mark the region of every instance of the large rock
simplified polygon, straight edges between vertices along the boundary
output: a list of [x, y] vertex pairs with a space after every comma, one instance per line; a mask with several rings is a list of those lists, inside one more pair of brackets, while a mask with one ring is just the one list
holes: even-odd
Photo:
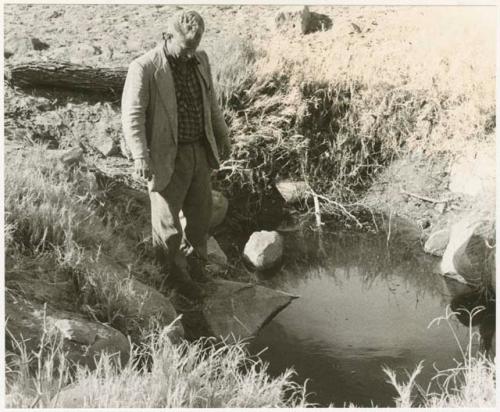
[[66, 354], [66, 359], [81, 365], [94, 368], [96, 359], [104, 352], [111, 355], [123, 365], [128, 361], [130, 353], [130, 346], [126, 337], [118, 331], [106, 325], [86, 319], [76, 313], [55, 310], [36, 303], [18, 300], [14, 300], [6, 303], [7, 332], [6, 339], [6, 345], [9, 350], [15, 351], [16, 347], [14, 339], [19, 342], [24, 341], [29, 353], [38, 351], [43, 333], [54, 334], [62, 339], [62, 349]]
[[309, 11], [309, 6], [288, 6], [282, 8], [275, 17], [275, 24], [277, 29], [281, 31], [294, 31], [302, 34], [306, 34], [330, 29], [332, 27], [333, 23], [330, 17], [326, 15]]
[[[178, 315], [174, 307], [168, 298], [155, 289], [144, 284], [136, 280], [132, 280], [130, 287], [133, 292], [129, 298], [129, 303], [133, 309], [133, 315], [141, 326], [145, 328], [149, 326], [152, 319], [164, 328], [177, 320]], [[177, 342], [180, 338], [184, 337], [184, 332], [181, 322], [176, 322], [169, 335], [173, 342]]]
[[286, 293], [261, 286], [230, 281], [218, 280], [205, 285], [206, 297], [201, 308], [197, 313], [191, 312], [185, 314], [186, 331], [191, 337], [195, 338], [199, 336], [232, 337], [236, 339], [241, 339], [254, 336], [261, 328], [289, 304], [295, 297]]
[[18, 55], [22, 55], [30, 52], [31, 51], [42, 51], [47, 49], [51, 46], [37, 38], [33, 37], [23, 37], [11, 36], [6, 39], [4, 49], [5, 47], [4, 56], [6, 52], [9, 57], [15, 54]]
[[276, 187], [278, 191], [283, 198], [287, 203], [294, 203], [303, 200], [307, 199], [309, 195], [309, 188], [306, 182], [302, 181], [283, 180], [276, 183]]
[[[220, 192], [212, 189], [212, 213], [210, 221], [210, 229], [213, 229], [222, 223], [226, 216], [228, 209], [228, 201], [226, 197]], [[184, 230], [186, 226], [186, 218], [181, 210], [180, 217], [181, 225]]]
[[452, 165], [450, 173], [449, 190], [456, 193], [465, 194], [472, 196], [481, 196], [491, 193], [495, 193], [496, 187], [496, 166], [495, 147], [486, 146], [476, 151], [472, 150], [456, 160]]
[[212, 189], [212, 214], [210, 222], [210, 228], [212, 229], [221, 224], [225, 218], [228, 210], [228, 201], [226, 197], [220, 192]]
[[437, 256], [443, 256], [445, 250], [447, 246], [449, 240], [450, 232], [448, 229], [442, 229], [434, 232], [430, 235], [426, 242], [424, 246], [424, 252]]
[[[140, 328], [148, 328], [152, 321], [163, 327], [170, 325], [178, 318], [178, 314], [169, 299], [157, 290], [133, 278], [130, 278], [127, 269], [118, 264], [106, 255], [101, 254], [97, 262], [92, 262], [89, 258], [87, 268], [92, 272], [101, 276], [100, 283], [104, 285], [112, 285], [111, 289], [118, 289], [127, 290], [127, 293], [121, 293], [120, 297], [122, 300], [121, 305], [127, 308], [127, 312], [124, 316], [133, 320]], [[171, 338], [175, 341], [184, 336], [184, 329], [178, 321], [172, 331]]]
[[484, 220], [472, 217], [466, 217], [456, 223], [451, 227], [450, 238], [442, 259], [440, 267], [442, 273], [462, 282], [477, 286], [487, 284], [492, 282], [491, 275], [491, 269], [488, 264], [489, 256], [494, 250], [494, 223], [489, 220]]
[[302, 34], [308, 33], [309, 27], [311, 20], [311, 14], [308, 6], [290, 6], [281, 9], [277, 14], [275, 18], [275, 22], [276, 26], [279, 30], [291, 30], [298, 31]]
[[219, 245], [217, 241], [214, 237], [210, 237], [207, 243], [208, 261], [207, 270], [214, 272], [219, 272], [225, 270], [227, 266], [228, 260], [226, 255]]
[[244, 248], [244, 258], [258, 270], [264, 270], [272, 268], [280, 263], [283, 255], [283, 238], [277, 231], [262, 231], [258, 232], [254, 232], [250, 237]]

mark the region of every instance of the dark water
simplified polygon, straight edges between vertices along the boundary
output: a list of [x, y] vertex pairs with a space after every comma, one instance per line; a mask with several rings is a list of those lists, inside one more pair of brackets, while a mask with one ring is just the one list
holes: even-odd
[[[324, 241], [322, 251], [318, 239], [311, 235], [296, 235], [287, 237], [287, 260], [287, 264], [277, 273], [262, 279], [262, 283], [300, 296], [262, 330], [250, 347], [254, 354], [266, 348], [261, 357], [270, 363], [269, 371], [275, 375], [292, 366], [298, 374], [296, 380], [301, 383], [308, 378], [307, 389], [314, 394], [308, 400], [323, 406], [334, 405], [340, 407], [349, 402], [364, 406], [394, 406], [393, 398], [397, 395], [381, 368], [385, 365], [397, 370], [401, 378], [406, 377], [404, 370], [412, 371], [420, 360], [425, 360], [424, 369], [417, 382], [426, 387], [434, 373], [433, 364], [442, 369], [455, 366], [454, 358], [461, 361], [460, 349], [447, 322], [428, 328], [429, 323], [434, 319], [445, 314], [447, 305], [455, 298], [470, 292], [469, 288], [434, 273], [437, 260], [423, 254], [415, 255], [415, 247], [399, 248], [393, 243], [388, 250], [385, 236], [332, 236]], [[468, 344], [469, 329], [453, 317], [450, 324], [463, 348]]]

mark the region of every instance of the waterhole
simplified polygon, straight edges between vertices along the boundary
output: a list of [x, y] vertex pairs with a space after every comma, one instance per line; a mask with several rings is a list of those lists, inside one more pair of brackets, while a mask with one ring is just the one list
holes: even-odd
[[334, 405], [340, 407], [352, 402], [359, 406], [394, 406], [395, 389], [388, 383], [382, 368], [386, 366], [396, 371], [401, 380], [407, 380], [405, 370], [411, 372], [420, 361], [424, 360], [424, 369], [416, 381], [426, 389], [435, 373], [434, 367], [445, 369], [456, 365], [454, 359], [461, 360], [460, 346], [466, 348], [469, 338], [469, 328], [460, 321], [467, 323], [466, 319], [452, 316], [449, 323], [444, 321], [429, 326], [432, 321], [451, 310], [451, 305], [472, 292], [468, 287], [436, 274], [437, 259], [416, 251], [415, 245], [398, 243], [397, 237], [388, 243], [386, 235], [331, 235], [320, 238], [310, 234], [292, 235], [286, 234], [286, 265], [271, 275], [261, 276], [261, 282], [268, 286], [301, 296], [264, 327], [250, 346], [250, 351], [269, 363], [269, 372], [276, 376], [292, 366], [297, 373], [295, 380], [300, 383], [307, 381], [308, 400], [322, 406]]

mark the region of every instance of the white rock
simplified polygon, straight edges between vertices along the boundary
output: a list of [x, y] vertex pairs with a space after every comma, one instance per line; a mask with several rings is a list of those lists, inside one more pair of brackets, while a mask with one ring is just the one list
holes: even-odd
[[244, 248], [244, 256], [256, 269], [261, 270], [268, 269], [276, 265], [281, 261], [283, 254], [283, 238], [277, 231], [261, 231], [259, 232], [254, 232], [250, 237]]
[[443, 229], [434, 232], [430, 235], [426, 242], [424, 246], [424, 252], [437, 256], [443, 256], [445, 250], [449, 240], [450, 232], [448, 229]]
[[113, 140], [110, 136], [100, 135], [91, 141], [92, 146], [96, 148], [99, 152], [105, 156], [111, 156], [116, 154], [120, 151], [119, 147]]
[[493, 236], [493, 223], [489, 221], [480, 219], [476, 217], [466, 217], [456, 223], [451, 227], [450, 238], [442, 259], [440, 266], [441, 272], [446, 275], [456, 277], [459, 282], [462, 277], [463, 281], [469, 284], [476, 285], [486, 282], [491, 282], [490, 275], [491, 271], [488, 268], [488, 256], [491, 250], [487, 240]]
[[279, 192], [283, 198], [287, 203], [292, 203], [308, 198], [308, 190], [309, 188], [306, 182], [302, 181], [283, 180], [276, 183], [276, 187]]
[[6, 302], [6, 315], [8, 316], [11, 335], [9, 335], [8, 347], [13, 347], [12, 339], [21, 339], [26, 343], [28, 353], [37, 350], [43, 331], [53, 331], [60, 334], [62, 341], [62, 348], [68, 360], [94, 369], [97, 358], [104, 352], [119, 358], [122, 366], [129, 360], [130, 348], [127, 338], [120, 332], [107, 325], [85, 319], [82, 314], [53, 309], [34, 302]]
[[438, 213], [443, 214], [445, 212], [446, 208], [446, 203], [444, 202], [439, 202], [441, 203], [437, 203], [434, 208]]
[[491, 147], [485, 147], [477, 151], [471, 151], [454, 162], [451, 168], [450, 175], [449, 190], [455, 193], [466, 194], [472, 196], [477, 196], [489, 193], [494, 193], [496, 188], [496, 169], [495, 146]]

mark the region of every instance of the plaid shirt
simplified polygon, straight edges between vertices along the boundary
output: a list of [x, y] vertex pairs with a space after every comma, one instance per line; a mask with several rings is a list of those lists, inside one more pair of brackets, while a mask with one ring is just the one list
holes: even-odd
[[178, 126], [178, 139], [179, 143], [188, 143], [200, 140], [204, 135], [203, 107], [202, 92], [196, 72], [196, 66], [198, 62], [194, 57], [186, 61], [182, 61], [173, 57], [167, 53], [167, 57], [172, 70], [174, 81], [177, 104]]

